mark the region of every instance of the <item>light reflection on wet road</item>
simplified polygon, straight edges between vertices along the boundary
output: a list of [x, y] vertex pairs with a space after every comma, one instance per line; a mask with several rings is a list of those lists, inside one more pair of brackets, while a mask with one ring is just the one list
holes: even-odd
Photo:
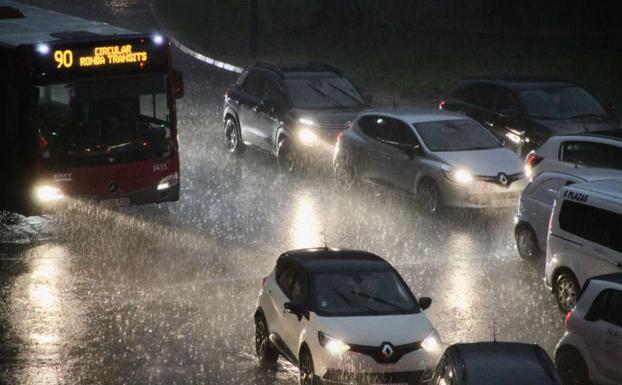
[[[253, 355], [253, 313], [261, 277], [269, 273], [278, 254], [287, 249], [323, 245], [364, 249], [378, 253], [395, 265], [416, 294], [434, 297], [428, 313], [446, 343], [492, 339], [494, 327], [498, 339], [538, 342], [551, 353], [563, 330], [562, 320], [542, 282], [542, 267], [522, 263], [514, 248], [510, 211], [484, 215], [456, 212], [435, 220], [421, 216], [406, 199], [363, 192], [345, 196], [334, 192], [329, 178], [319, 175], [291, 179], [278, 174], [271, 158], [248, 151], [241, 159], [229, 158], [222, 147], [220, 109], [223, 91], [233, 78], [176, 53], [175, 64], [185, 72], [186, 96], [179, 103], [183, 198], [175, 204], [106, 211], [76, 202], [68, 213], [53, 220], [32, 219], [3, 228], [2, 239], [11, 241], [0, 246], [0, 383], [21, 384], [194, 384], [296, 384], [297, 369], [283, 362], [276, 371], [260, 370]], [[71, 0], [30, 0], [63, 11], [104, 20], [135, 29], [154, 30], [145, 1], [93, 1], [87, 5]]]

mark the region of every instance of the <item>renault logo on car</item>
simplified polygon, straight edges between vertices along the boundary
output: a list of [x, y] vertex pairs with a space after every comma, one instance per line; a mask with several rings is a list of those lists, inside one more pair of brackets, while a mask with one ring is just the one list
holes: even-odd
[[386, 359], [388, 359], [394, 354], [394, 350], [392, 346], [389, 343], [385, 343], [383, 346], [381, 351], [383, 355]]
[[499, 173], [498, 176], [498, 180], [500, 184], [504, 186], [508, 185], [509, 181], [509, 178], [507, 174], [503, 173]]

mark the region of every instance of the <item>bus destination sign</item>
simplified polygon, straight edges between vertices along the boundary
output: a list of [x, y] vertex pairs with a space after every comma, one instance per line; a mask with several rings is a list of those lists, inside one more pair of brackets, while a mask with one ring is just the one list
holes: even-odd
[[141, 66], [149, 60], [149, 55], [147, 51], [141, 50], [135, 50], [133, 44], [126, 44], [122, 45], [112, 45], [98, 46], [94, 47], [90, 50], [79, 51], [71, 49], [58, 49], [54, 50], [53, 56], [57, 69], [69, 69], [75, 66], [81, 67], [115, 66], [114, 65], [138, 63]]

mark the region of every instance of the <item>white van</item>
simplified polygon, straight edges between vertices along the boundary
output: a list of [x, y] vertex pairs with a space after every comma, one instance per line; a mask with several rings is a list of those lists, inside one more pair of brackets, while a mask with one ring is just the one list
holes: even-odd
[[622, 181], [607, 180], [570, 185], [562, 188], [557, 195], [550, 221], [547, 242], [545, 278], [547, 286], [551, 287], [561, 311], [567, 312], [574, 307], [584, 282], [591, 277], [609, 273], [622, 272]]

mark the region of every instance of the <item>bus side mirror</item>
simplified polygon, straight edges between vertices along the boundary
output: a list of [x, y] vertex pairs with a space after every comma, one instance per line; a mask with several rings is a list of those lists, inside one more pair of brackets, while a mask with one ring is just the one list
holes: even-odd
[[176, 99], [179, 99], [183, 97], [185, 92], [184, 88], [184, 84], [182, 72], [179, 70], [173, 70], [173, 77], [174, 95]]

